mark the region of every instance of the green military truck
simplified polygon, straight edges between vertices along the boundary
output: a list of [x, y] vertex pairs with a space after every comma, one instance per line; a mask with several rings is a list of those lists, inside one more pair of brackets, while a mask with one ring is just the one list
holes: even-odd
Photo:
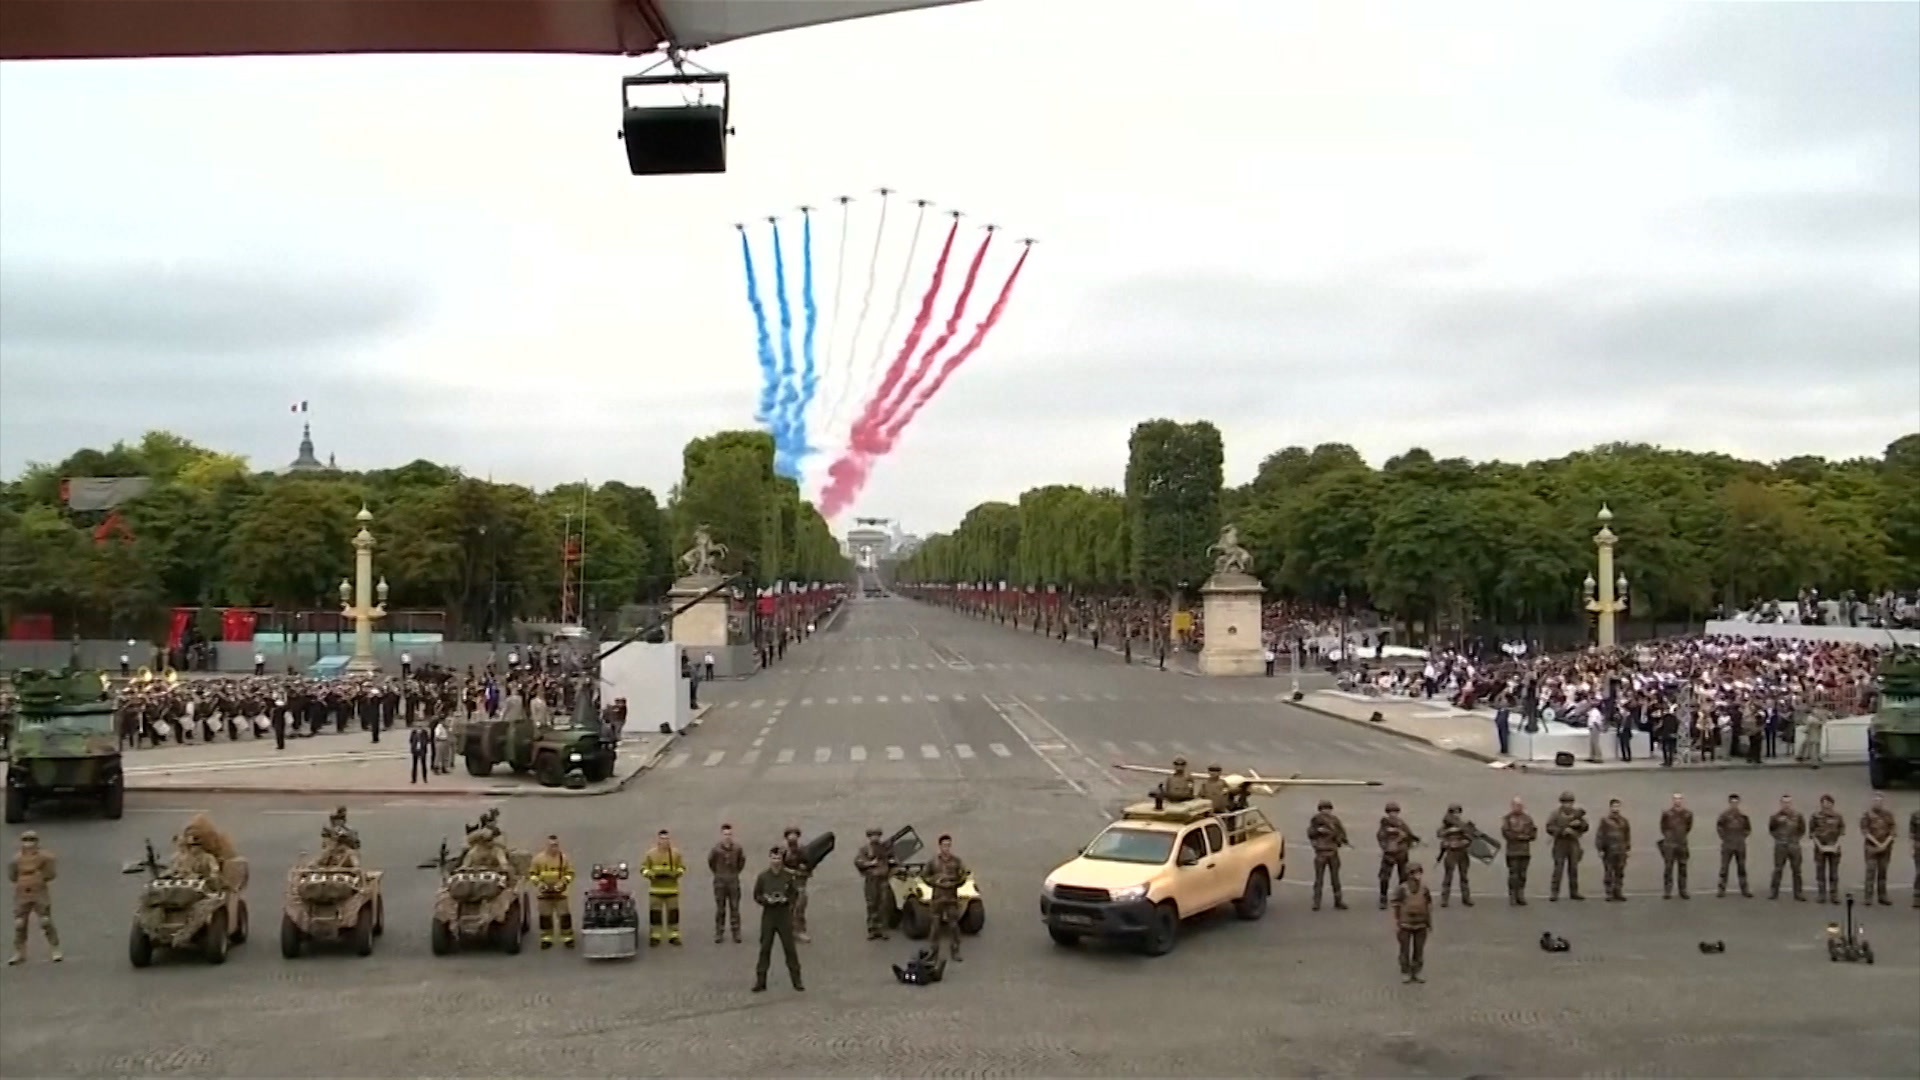
[[103, 676], [99, 672], [71, 670], [53, 671], [25, 669], [11, 676], [16, 698], [14, 724], [6, 773], [5, 822], [12, 824], [23, 822], [32, 804], [57, 799], [88, 799], [97, 801], [109, 819], [119, 820], [123, 814], [125, 783], [114, 707]]
[[464, 722], [459, 747], [467, 772], [474, 777], [489, 777], [497, 764], [506, 764], [516, 775], [531, 773], [542, 786], [555, 787], [568, 783], [570, 774], [580, 774], [575, 784], [604, 782], [615, 773], [618, 749], [604, 734], [590, 704], [574, 719], [558, 713], [547, 726], [538, 726], [522, 710], [512, 718], [479, 716]]
[[1880, 671], [1880, 702], [1869, 728], [1869, 777], [1872, 788], [1883, 789], [1898, 781], [1920, 775], [1920, 649], [1902, 648], [1883, 658]]

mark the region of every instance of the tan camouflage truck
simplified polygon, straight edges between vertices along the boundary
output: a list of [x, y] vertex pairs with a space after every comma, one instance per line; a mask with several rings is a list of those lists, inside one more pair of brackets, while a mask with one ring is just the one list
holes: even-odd
[[434, 956], [445, 956], [464, 948], [495, 947], [510, 955], [518, 954], [531, 925], [531, 903], [525, 887], [533, 854], [515, 849], [508, 852], [509, 871], [461, 867], [446, 858], [442, 850], [442, 883], [435, 900], [429, 945]]
[[145, 861], [129, 867], [130, 872], [148, 871], [152, 877], [142, 890], [129, 936], [129, 960], [136, 969], [150, 966], [158, 952], [197, 953], [213, 964], [224, 963], [230, 946], [243, 944], [248, 938], [248, 907], [243, 894], [249, 878], [248, 860], [234, 853], [220, 859], [220, 873], [212, 878], [177, 875], [160, 866], [149, 844]]
[[1130, 942], [1147, 955], [1161, 956], [1173, 950], [1183, 921], [1229, 906], [1241, 920], [1257, 920], [1264, 916], [1273, 884], [1285, 875], [1285, 840], [1261, 810], [1245, 807], [1217, 813], [1208, 800], [1168, 801], [1157, 797], [1128, 807], [1072, 859], [1046, 877], [1040, 902], [1041, 915], [1054, 942], [1069, 947], [1088, 939]]
[[360, 957], [373, 954], [375, 939], [384, 933], [383, 871], [355, 867], [321, 866], [309, 859], [290, 869], [287, 880], [280, 933], [281, 954], [288, 960], [300, 957], [303, 947], [348, 944]]

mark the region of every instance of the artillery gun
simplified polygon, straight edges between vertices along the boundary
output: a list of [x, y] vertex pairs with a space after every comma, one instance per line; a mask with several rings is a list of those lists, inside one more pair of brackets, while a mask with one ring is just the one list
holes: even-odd
[[320, 866], [317, 860], [302, 858], [288, 873], [280, 935], [281, 954], [288, 960], [300, 957], [303, 946], [347, 944], [360, 956], [372, 955], [375, 939], [384, 933], [383, 871], [353, 866]]
[[[464, 866], [461, 859], [450, 854], [446, 840], [442, 839], [436, 859], [421, 863], [421, 868], [439, 870], [443, 880], [436, 896], [430, 933], [430, 946], [434, 956], [446, 956], [460, 949], [492, 946], [510, 955], [518, 954], [531, 927], [531, 904], [525, 888], [532, 859], [531, 852], [507, 850], [505, 868]], [[483, 828], [496, 828], [490, 823], [497, 820], [497, 810], [482, 816]]]
[[128, 957], [135, 968], [149, 967], [158, 951], [169, 950], [178, 953], [197, 952], [213, 965], [224, 964], [230, 946], [244, 944], [248, 935], [248, 909], [243, 893], [249, 877], [248, 860], [228, 850], [213, 852], [221, 865], [219, 875], [208, 877], [175, 874], [159, 863], [150, 840], [145, 843], [145, 858], [130, 864], [122, 871], [129, 874], [147, 873], [150, 881], [143, 887], [130, 932]]
[[1920, 649], [1905, 647], [1897, 649], [1882, 659], [1879, 672], [1880, 702], [1868, 728], [1869, 783], [1875, 789], [1883, 789], [1901, 780], [1910, 780], [1920, 775]]
[[24, 822], [31, 804], [54, 799], [83, 799], [97, 802], [107, 819], [119, 820], [124, 814], [125, 781], [114, 706], [103, 673], [68, 668], [59, 671], [24, 669], [11, 676], [16, 695], [15, 729], [10, 740], [6, 773], [5, 820], [9, 825]]

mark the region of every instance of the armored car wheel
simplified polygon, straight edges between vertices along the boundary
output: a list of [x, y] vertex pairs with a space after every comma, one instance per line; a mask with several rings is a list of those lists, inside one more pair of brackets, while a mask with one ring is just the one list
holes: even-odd
[[550, 751], [539, 754], [534, 763], [534, 774], [537, 782], [544, 787], [556, 787], [561, 785], [565, 778], [565, 769], [558, 753]]
[[375, 937], [384, 936], [384, 897], [375, 898], [374, 909], [373, 933]]
[[152, 941], [140, 926], [136, 923], [132, 926], [129, 941], [129, 959], [134, 968], [145, 968], [150, 966], [153, 960], [154, 948]]
[[372, 954], [374, 950], [374, 912], [363, 909], [351, 932], [351, 943], [357, 955], [364, 957]]
[[102, 803], [102, 809], [104, 817], [109, 820], [121, 820], [124, 815], [124, 800], [125, 792], [124, 783], [116, 782], [107, 790]]
[[522, 905], [517, 899], [509, 909], [505, 918], [493, 928], [498, 947], [508, 955], [518, 955], [521, 950], [524, 932]]
[[303, 940], [303, 935], [291, 917], [283, 914], [280, 930], [280, 950], [283, 958], [291, 960], [300, 957]]
[[494, 763], [489, 759], [483, 756], [470, 753], [464, 756], [464, 762], [466, 769], [471, 776], [482, 778], [490, 776], [493, 768]]
[[227, 912], [221, 910], [215, 912], [209, 919], [202, 932], [202, 944], [205, 958], [209, 964], [217, 965], [225, 963], [227, 956], [229, 944]]
[[983, 901], [976, 899], [968, 902], [958, 922], [958, 928], [963, 934], [976, 935], [983, 930], [986, 919], [986, 914]]
[[430, 932], [430, 946], [432, 954], [436, 956], [445, 956], [450, 954], [454, 947], [450, 928], [444, 923], [436, 919], [431, 923]]
[[241, 899], [236, 903], [235, 924], [229, 935], [229, 942], [233, 945], [241, 945], [247, 941], [250, 930], [249, 908], [245, 900]]
[[1080, 934], [1049, 926], [1049, 935], [1055, 944], [1064, 947], [1074, 947], [1079, 945], [1082, 939]]
[[25, 821], [27, 810], [27, 800], [25, 792], [18, 788], [8, 786], [6, 793], [4, 819], [7, 824], [19, 824]]
[[599, 783], [610, 779], [614, 770], [613, 762], [599, 758], [594, 758], [587, 763], [583, 769], [583, 774], [589, 783]]

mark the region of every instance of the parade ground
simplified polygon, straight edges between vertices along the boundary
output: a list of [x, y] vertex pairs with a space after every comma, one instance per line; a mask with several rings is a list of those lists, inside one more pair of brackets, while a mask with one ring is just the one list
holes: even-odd
[[[1891, 906], [1865, 909], [1877, 964], [1829, 963], [1824, 927], [1841, 909], [1765, 898], [1770, 857], [1763, 821], [1783, 793], [1809, 813], [1830, 792], [1849, 824], [1841, 884], [1857, 891], [1863, 870], [1856, 822], [1871, 796], [1863, 768], [1524, 772], [1494, 768], [1418, 740], [1289, 705], [1287, 678], [1203, 679], [894, 598], [851, 602], [842, 617], [757, 677], [701, 687], [706, 718], [621, 790], [596, 798], [504, 799], [473, 791], [315, 795], [138, 787], [121, 822], [38, 814], [30, 825], [61, 862], [52, 897], [67, 959], [51, 965], [37, 937], [29, 964], [0, 973], [0, 1076], [538, 1076], [1912, 1076], [1920, 1072], [1920, 927], [1904, 825], [1920, 792], [1888, 793], [1901, 828]], [[1052, 944], [1037, 916], [1040, 883], [1154, 778], [1113, 770], [1116, 761], [1160, 765], [1179, 754], [1194, 766], [1380, 781], [1373, 789], [1296, 789], [1259, 801], [1289, 837], [1287, 873], [1264, 920], [1199, 919], [1166, 957]], [[494, 805], [515, 848], [557, 833], [581, 876], [594, 861], [637, 861], [658, 828], [669, 828], [688, 857], [683, 944], [600, 967], [564, 950], [431, 956], [426, 938], [437, 875], [415, 867]], [[1617, 797], [1634, 823], [1627, 904], [1603, 903], [1594, 852], [1581, 863], [1585, 903], [1546, 902], [1547, 859], [1537, 850], [1528, 907], [1507, 906], [1502, 866], [1472, 865], [1475, 906], [1437, 909], [1423, 986], [1402, 983], [1389, 916], [1377, 910], [1375, 823], [1391, 799], [1426, 841], [1414, 854], [1432, 868], [1433, 834], [1449, 802], [1490, 832], [1515, 795], [1542, 822], [1564, 789], [1597, 820]], [[132, 970], [126, 944], [139, 880], [121, 867], [205, 810], [251, 860], [251, 939], [220, 968], [183, 960]], [[900, 986], [889, 972], [913, 944], [866, 942], [853, 856], [865, 830], [911, 824], [929, 843], [945, 832], [977, 876], [989, 917], [939, 986]], [[777, 954], [769, 993], [751, 994], [757, 914], [748, 903], [744, 944], [715, 944], [705, 855], [721, 823], [732, 823], [756, 872], [785, 825], [836, 832], [839, 847], [813, 878], [805, 993], [789, 990]], [[386, 869], [386, 932], [373, 956], [280, 957], [276, 942], [283, 877], [339, 802], [348, 805], [369, 866]], [[1345, 860], [1347, 910], [1310, 911], [1306, 820], [1321, 797], [1332, 799], [1355, 843]], [[1730, 792], [1742, 795], [1757, 831], [1749, 850], [1755, 899], [1715, 899], [1713, 822]], [[1675, 792], [1696, 811], [1690, 901], [1662, 900], [1656, 820]], [[1542, 952], [1543, 931], [1568, 939], [1568, 953]], [[405, 761], [390, 756], [377, 766], [403, 782]]]

